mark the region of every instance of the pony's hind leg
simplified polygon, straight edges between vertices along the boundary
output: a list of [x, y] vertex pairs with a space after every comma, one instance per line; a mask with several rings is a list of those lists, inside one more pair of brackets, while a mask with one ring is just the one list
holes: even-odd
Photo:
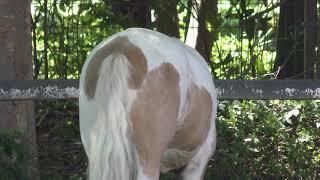
[[136, 98], [134, 100], [131, 107], [130, 116], [132, 127], [132, 141], [136, 147], [138, 160], [138, 180], [158, 180], [160, 172], [160, 163], [161, 157], [165, 149], [174, 135], [176, 130], [176, 120], [178, 116], [179, 106], [180, 101], [179, 96], [179, 75], [173, 65], [167, 63], [166, 62], [153, 70], [148, 72], [147, 76], [144, 81], [142, 87], [137, 92]]
[[207, 166], [207, 164], [215, 150], [216, 146], [216, 133], [215, 124], [214, 121], [211, 125], [208, 135], [205, 142], [202, 144], [199, 150], [196, 154], [189, 162], [186, 167], [181, 174], [182, 179], [185, 180], [199, 180], [203, 179], [204, 174]]

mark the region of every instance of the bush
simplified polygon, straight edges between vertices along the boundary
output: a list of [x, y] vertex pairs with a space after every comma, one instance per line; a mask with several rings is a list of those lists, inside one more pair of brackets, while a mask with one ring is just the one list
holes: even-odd
[[9, 130], [1, 130], [0, 133], [0, 179], [7, 180], [7, 179], [14, 180], [23, 180], [28, 179], [25, 174], [23, 167], [25, 163], [24, 162], [25, 159], [24, 154], [24, 148], [22, 144], [22, 132], [17, 129], [11, 129]]
[[[218, 137], [217, 149], [211, 162], [209, 163], [205, 177], [206, 180], [219, 179], [318, 179], [320, 178], [320, 101], [275, 101], [220, 101], [218, 108], [217, 127]], [[86, 157], [83, 151], [83, 147], [76, 142], [80, 142], [79, 128], [78, 123], [77, 108], [75, 104], [64, 103], [55, 106], [52, 104], [38, 106], [41, 107], [51, 107], [45, 119], [38, 128], [38, 143], [40, 167], [42, 178], [50, 176], [54, 179], [85, 179], [86, 163]], [[171, 173], [167, 174], [162, 174], [162, 180], [169, 180], [178, 179]], [[38, 112], [42, 114], [46, 112]]]
[[245, 179], [252, 178], [263, 179], [267, 178], [282, 179], [297, 179], [316, 178], [320, 176], [320, 101], [276, 101], [223, 101], [219, 103], [217, 123], [218, 139], [217, 149], [208, 171], [210, 175], [207, 179]]

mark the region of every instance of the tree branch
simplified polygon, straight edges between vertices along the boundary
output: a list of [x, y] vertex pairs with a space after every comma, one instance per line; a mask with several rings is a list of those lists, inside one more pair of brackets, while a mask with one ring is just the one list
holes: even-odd
[[270, 12], [271, 11], [272, 11], [282, 5], [286, 3], [289, 0], [283, 0], [275, 4], [269, 8], [263, 11], [257, 13], [253, 15], [242, 21], [243, 25], [248, 23], [252, 21], [253, 20], [260, 18], [265, 14]]

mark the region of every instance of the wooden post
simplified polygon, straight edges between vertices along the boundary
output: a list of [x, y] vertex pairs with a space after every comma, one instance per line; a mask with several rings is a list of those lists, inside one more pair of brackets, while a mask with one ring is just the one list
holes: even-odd
[[[1, 0], [0, 3], [0, 80], [30, 80], [33, 78], [32, 71], [31, 40], [31, 13], [30, 8], [31, 4], [31, 0]], [[8, 101], [6, 102], [0, 102], [0, 130], [19, 129], [22, 133], [22, 143], [25, 149], [25, 161], [23, 165], [24, 167], [25, 175], [32, 179], [38, 179], [36, 137], [34, 114], [34, 106], [32, 101]], [[19, 160], [16, 159], [9, 163], [14, 163]]]

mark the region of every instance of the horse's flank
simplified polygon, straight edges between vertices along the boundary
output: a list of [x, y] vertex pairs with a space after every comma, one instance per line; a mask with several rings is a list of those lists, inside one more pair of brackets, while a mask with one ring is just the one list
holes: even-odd
[[138, 91], [137, 96], [132, 105], [131, 114], [133, 142], [135, 143], [138, 150], [139, 158], [141, 164], [143, 168], [143, 173], [151, 177], [158, 177], [159, 173], [160, 163], [162, 154], [170, 142], [174, 135], [176, 130], [176, 121], [178, 117], [178, 113], [180, 104], [179, 83], [180, 78], [178, 73], [172, 65], [168, 63], [164, 63], [157, 68], [149, 72], [140, 90]]
[[[139, 29], [131, 29], [115, 35], [100, 44], [92, 51], [84, 65], [80, 79], [80, 124], [82, 141], [89, 159], [89, 179], [107, 179], [119, 180], [144, 179], [159, 179], [159, 170], [166, 171], [186, 166], [184, 173], [185, 179], [196, 178], [200, 179], [203, 175], [204, 167], [215, 148], [215, 126], [214, 119], [216, 112], [216, 96], [210, 74], [199, 55], [179, 42], [158, 33]], [[195, 163], [201, 167], [195, 169]]]

